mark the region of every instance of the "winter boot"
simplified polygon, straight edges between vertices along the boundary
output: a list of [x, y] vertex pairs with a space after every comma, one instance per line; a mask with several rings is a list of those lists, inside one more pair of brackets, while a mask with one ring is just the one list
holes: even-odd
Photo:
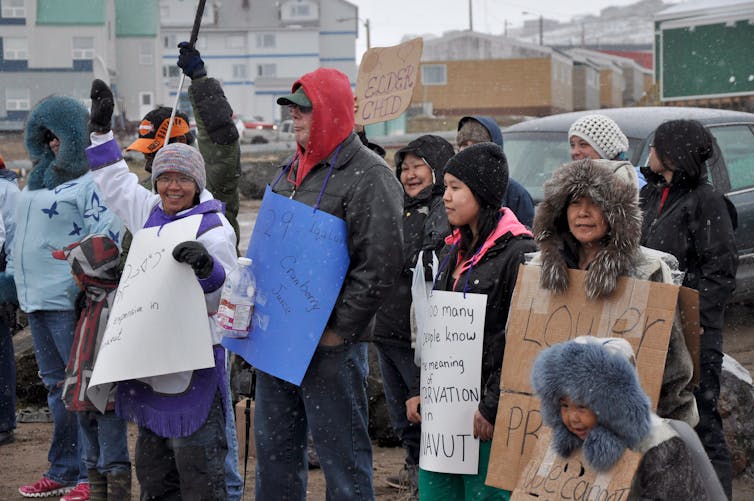
[[129, 470], [113, 472], [108, 474], [107, 485], [107, 501], [131, 501], [131, 470]]
[[90, 494], [90, 501], [107, 501], [107, 477], [96, 469], [88, 469], [88, 474]]

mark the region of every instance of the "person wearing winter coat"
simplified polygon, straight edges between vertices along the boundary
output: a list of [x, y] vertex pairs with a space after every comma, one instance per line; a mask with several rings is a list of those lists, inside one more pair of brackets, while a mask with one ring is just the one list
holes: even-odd
[[81, 291], [77, 299], [78, 318], [71, 355], [68, 362], [62, 392], [62, 398], [68, 410], [75, 412], [84, 435], [84, 461], [87, 467], [90, 490], [90, 501], [117, 501], [131, 499], [131, 468], [127, 440], [127, 423], [114, 413], [115, 387], [105, 385], [100, 396], [105, 409], [102, 413], [87, 395], [95, 361], [99, 351], [120, 278], [120, 250], [112, 239], [103, 235], [92, 234], [64, 248], [52, 252], [53, 258], [69, 262], [75, 280]]
[[105, 234], [118, 243], [122, 235], [121, 223], [106, 205], [88, 170], [85, 153], [88, 144], [87, 111], [78, 100], [71, 97], [54, 95], [41, 100], [28, 115], [25, 131], [25, 145], [33, 164], [26, 185], [19, 195], [15, 211], [16, 228], [12, 251], [5, 272], [0, 275], [0, 302], [16, 302], [27, 315], [33, 338], [36, 358], [42, 380], [48, 391], [48, 405], [53, 415], [53, 431], [49, 453], [50, 467], [37, 482], [20, 487], [19, 492], [26, 497], [65, 495], [66, 500], [88, 499], [87, 469], [82, 459], [76, 415], [66, 410], [60, 397], [65, 371], [72, 345], [76, 320], [75, 301], [78, 291], [67, 264], [54, 259], [49, 251], [64, 247], [91, 233]]
[[732, 468], [717, 406], [722, 366], [722, 334], [725, 305], [734, 289], [738, 258], [734, 233], [735, 210], [708, 181], [706, 162], [714, 156], [715, 139], [701, 123], [691, 120], [673, 120], [660, 125], [655, 132], [649, 155], [649, 167], [643, 170], [648, 182], [640, 194], [643, 217], [641, 245], [672, 254], [678, 259], [680, 269], [685, 273], [683, 285], [699, 291], [700, 322], [703, 332], [701, 338], [701, 364], [700, 385], [695, 391], [700, 417], [696, 430], [712, 462], [729, 499], [732, 495]]
[[[503, 149], [504, 145], [502, 132], [496, 121], [492, 117], [484, 116], [465, 116], [458, 121], [456, 142], [460, 151], [474, 144], [491, 141]], [[524, 187], [513, 178], [509, 178], [508, 187], [502, 199], [502, 206], [510, 208], [521, 223], [531, 228], [534, 215], [534, 203], [532, 197]]]
[[[509, 308], [518, 273], [519, 265], [523, 263], [525, 254], [535, 249], [531, 233], [516, 217], [511, 209], [500, 206], [500, 201], [507, 190], [508, 180], [507, 160], [501, 148], [492, 142], [483, 142], [464, 149], [449, 160], [444, 167], [445, 190], [443, 200], [452, 231], [439, 254], [440, 265], [433, 289], [487, 295], [484, 325], [480, 383], [481, 395], [473, 426], [475, 438], [480, 439], [478, 474], [454, 474], [433, 472], [419, 469], [419, 495], [422, 500], [450, 499], [455, 500], [508, 499], [510, 493], [485, 485], [490, 452], [500, 393], [500, 378], [505, 345], [505, 332]], [[417, 423], [421, 422], [419, 391], [414, 391], [406, 403], [408, 420]], [[419, 388], [418, 381], [412, 388]]]
[[[534, 222], [534, 236], [540, 251], [532, 256], [527, 264], [541, 266], [540, 284], [542, 288], [558, 293], [569, 289], [567, 269], [585, 270], [585, 290], [589, 299], [607, 298], [613, 293], [620, 277], [673, 284], [677, 263], [671, 255], [644, 248], [639, 245], [642, 220], [637, 198], [635, 178], [631, 177], [632, 170], [622, 168], [611, 161], [585, 159], [565, 164], [556, 170], [544, 186], [544, 198], [538, 207]], [[685, 342], [680, 320], [680, 312], [676, 311], [669, 342], [657, 411], [660, 416], [684, 421], [694, 427], [699, 419], [690, 385], [693, 374], [693, 362]]]
[[579, 160], [588, 158], [609, 160], [615, 162], [615, 169], [622, 168], [627, 170], [626, 175], [631, 179], [635, 180], [639, 189], [646, 184], [645, 179], [638, 167], [635, 167], [628, 162], [628, 155], [629, 143], [628, 139], [615, 122], [608, 117], [600, 114], [590, 114], [579, 119], [571, 125], [568, 132], [571, 160]]
[[272, 184], [273, 192], [345, 220], [346, 231], [344, 242], [350, 259], [338, 297], [300, 386], [295, 385], [262, 371], [257, 371], [255, 415], [256, 467], [256, 496], [260, 499], [304, 499], [306, 495], [307, 425], [310, 430], [326, 480], [327, 498], [332, 501], [374, 498], [371, 442], [368, 433], [368, 403], [366, 394], [368, 325], [379, 307], [391, 291], [403, 264], [402, 190], [400, 183], [381, 157], [368, 149], [354, 132], [354, 101], [349, 78], [337, 69], [321, 68], [304, 75], [293, 84], [291, 94], [278, 98], [277, 103], [289, 108], [293, 122], [297, 147], [293, 156], [287, 159]]
[[378, 354], [388, 410], [392, 426], [400, 438], [406, 453], [404, 466], [397, 476], [388, 477], [386, 482], [393, 487], [416, 490], [420, 440], [420, 426], [407, 421], [405, 403], [410, 392], [418, 393], [419, 368], [414, 361], [410, 315], [412, 300], [411, 289], [414, 269], [420, 251], [424, 251], [423, 264], [428, 271], [428, 280], [432, 280], [431, 272], [432, 252], [442, 247], [444, 238], [450, 231], [442, 198], [444, 189], [442, 168], [455, 153], [451, 144], [439, 136], [423, 135], [414, 140], [395, 154], [396, 174], [404, 187], [403, 224], [404, 243], [403, 250], [404, 265], [392, 291], [376, 314], [373, 339]]
[[[0, 305], [0, 446], [11, 443], [15, 440], [14, 433], [16, 425], [16, 373], [14, 351], [12, 339], [13, 332], [16, 328], [16, 303], [5, 303]], [[7, 256], [12, 247], [15, 230], [15, 211], [19, 190], [17, 184], [17, 175], [13, 171], [6, 169], [2, 156], [0, 156], [0, 226], [2, 230], [2, 241], [0, 245], [0, 272], [5, 271]]]
[[235, 232], [223, 214], [223, 206], [206, 188], [206, 175], [202, 154], [191, 146], [181, 143], [168, 144], [157, 152], [152, 163], [152, 192], [140, 185], [137, 176], [131, 173], [109, 128], [112, 111], [112, 93], [101, 81], [95, 80], [92, 86], [92, 145], [86, 153], [94, 178], [113, 210], [117, 212], [132, 233], [144, 228], [160, 227], [190, 218], [196, 219], [198, 226], [194, 239], [179, 243], [172, 250], [173, 258], [191, 267], [203, 291], [213, 348], [214, 365], [207, 368], [161, 376], [159, 381], [126, 380], [118, 382], [115, 409], [118, 416], [139, 425], [135, 462], [142, 497], [146, 499], [181, 497], [223, 500], [227, 498], [224, 463], [227, 456], [225, 417], [229, 404], [225, 366], [225, 352], [220, 343], [222, 332], [213, 318], [218, 309], [221, 289], [227, 274], [236, 264]]
[[632, 500], [663, 501], [674, 499], [712, 501], [692, 458], [692, 452], [667, 419], [662, 419], [651, 411], [649, 399], [641, 387], [635, 368], [635, 357], [630, 344], [623, 338], [599, 338], [588, 336], [582, 336], [547, 348], [539, 353], [532, 367], [531, 380], [534, 391], [541, 401], [542, 420], [552, 431], [550, 448], [565, 459], [577, 450], [582, 448], [587, 467], [600, 472], [608, 471], [617, 463], [626, 450], [638, 451], [642, 456], [632, 481], [627, 499]]

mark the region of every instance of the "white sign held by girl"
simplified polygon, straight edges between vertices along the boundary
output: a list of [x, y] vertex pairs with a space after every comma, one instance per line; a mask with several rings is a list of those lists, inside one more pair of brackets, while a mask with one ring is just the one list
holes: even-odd
[[429, 299], [427, 316], [423, 322], [417, 345], [421, 350], [421, 412], [422, 422], [420, 467], [425, 470], [448, 473], [476, 474], [478, 469], [479, 441], [474, 438], [473, 427], [474, 415], [481, 397], [481, 364], [486, 301], [486, 295], [441, 291], [433, 291]]

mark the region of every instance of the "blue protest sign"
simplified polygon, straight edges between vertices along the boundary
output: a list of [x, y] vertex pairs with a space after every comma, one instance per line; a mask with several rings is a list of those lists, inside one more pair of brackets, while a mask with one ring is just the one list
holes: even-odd
[[252, 269], [256, 277], [257, 289], [252, 327], [248, 339], [224, 338], [222, 345], [240, 355], [253, 366], [267, 373], [295, 384], [300, 385], [338, 296], [349, 265], [345, 221], [327, 213], [274, 193], [268, 185], [265, 193], [248, 247], [247, 256], [253, 260]]

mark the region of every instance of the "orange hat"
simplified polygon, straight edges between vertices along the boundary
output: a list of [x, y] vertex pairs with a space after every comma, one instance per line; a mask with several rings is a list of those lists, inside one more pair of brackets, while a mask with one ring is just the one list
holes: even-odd
[[[147, 113], [139, 125], [139, 137], [132, 144], [127, 147], [127, 150], [135, 150], [146, 154], [155, 153], [165, 145], [165, 138], [172, 109], [168, 107], [161, 107]], [[177, 112], [174, 118], [171, 133], [171, 139], [182, 135], [186, 135], [190, 133], [190, 129], [187, 116], [181, 112]]]

